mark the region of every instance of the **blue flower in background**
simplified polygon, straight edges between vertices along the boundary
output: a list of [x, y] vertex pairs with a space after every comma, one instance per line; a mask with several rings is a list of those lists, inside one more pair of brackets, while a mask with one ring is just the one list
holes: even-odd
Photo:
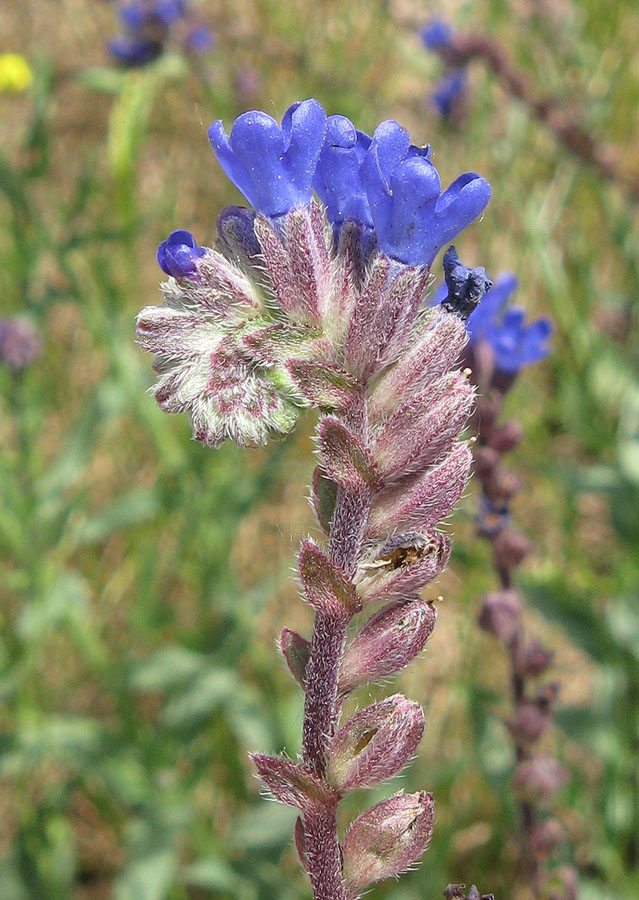
[[109, 51], [121, 63], [130, 67], [142, 66], [156, 59], [163, 53], [174, 28], [184, 21], [180, 35], [185, 50], [192, 52], [204, 52], [210, 49], [214, 40], [213, 33], [205, 26], [191, 25], [184, 39], [183, 32], [188, 16], [188, 6], [186, 0], [134, 0], [120, 4], [118, 16], [125, 33], [110, 40], [108, 44]]
[[157, 259], [160, 266], [165, 273], [179, 279], [193, 275], [197, 268], [197, 260], [206, 254], [204, 248], [198, 246], [192, 234], [185, 230], [174, 230], [159, 246], [157, 252]]
[[313, 185], [320, 199], [326, 207], [329, 220], [334, 224], [340, 224], [347, 220], [354, 221], [362, 225], [372, 227], [373, 223], [363, 176], [362, 166], [372, 139], [364, 133], [356, 130], [348, 118], [340, 115], [333, 115], [328, 118], [326, 134], [320, 155]]
[[[520, 307], [505, 308], [518, 286], [518, 280], [514, 274], [502, 273], [494, 284], [486, 293], [477, 307], [470, 315], [466, 323], [471, 347], [483, 341], [489, 345], [492, 351], [495, 371], [507, 375], [514, 375], [521, 369], [546, 357], [550, 352], [549, 339], [553, 331], [552, 321], [545, 316], [526, 324], [526, 312]], [[436, 288], [431, 301], [432, 305], [437, 305], [447, 300], [450, 289], [443, 283]], [[480, 270], [467, 270], [473, 272]]]
[[292, 209], [306, 206], [310, 203], [315, 172], [326, 130], [326, 113], [316, 100], [310, 99], [292, 105], [284, 115], [281, 128], [272, 117], [262, 111], [250, 111], [236, 118], [228, 138], [220, 119], [213, 123], [208, 132], [211, 145], [224, 172], [256, 211], [270, 217], [277, 217]]
[[425, 47], [431, 50], [437, 50], [443, 48], [450, 47], [453, 41], [454, 33], [452, 26], [447, 21], [435, 19], [430, 21], [420, 29], [419, 35]]
[[468, 78], [465, 70], [461, 69], [454, 69], [444, 76], [438, 83], [430, 94], [431, 103], [443, 118], [450, 118], [464, 98], [468, 87]]
[[409, 265], [430, 265], [443, 245], [451, 241], [467, 226], [482, 213], [490, 200], [491, 190], [486, 180], [473, 172], [460, 175], [442, 194], [440, 178], [430, 158], [430, 148], [418, 148], [411, 145], [408, 133], [394, 121], [386, 121], [377, 127], [365, 159], [363, 169], [368, 199], [380, 249], [392, 258]]
[[494, 286], [486, 295], [475, 312], [470, 317], [468, 321], [469, 337], [471, 345], [482, 339], [489, 344], [493, 352], [495, 370], [508, 374], [514, 374], [524, 367], [545, 358], [550, 353], [549, 340], [552, 330], [552, 321], [545, 316], [527, 324], [525, 311], [519, 307], [504, 308], [518, 286], [518, 280], [513, 274], [505, 273], [499, 277]]

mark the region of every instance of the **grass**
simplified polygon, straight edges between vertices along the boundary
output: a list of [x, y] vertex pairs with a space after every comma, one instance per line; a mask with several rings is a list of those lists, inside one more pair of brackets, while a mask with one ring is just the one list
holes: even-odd
[[[409, 127], [416, 142], [430, 141], [443, 181], [474, 168], [491, 180], [494, 198], [484, 217], [457, 243], [465, 261], [520, 276], [519, 299], [531, 314], [551, 314], [556, 324], [553, 357], [522, 376], [508, 403], [527, 433], [511, 462], [525, 482], [515, 514], [536, 547], [522, 574], [533, 624], [555, 648], [563, 689], [558, 726], [546, 741], [572, 773], [557, 810], [570, 838], [564, 856], [577, 862], [584, 899], [636, 898], [639, 848], [639, 641], [636, 591], [639, 487], [638, 317], [639, 219], [625, 194], [572, 156], [478, 65], [471, 68], [472, 93], [466, 118], [455, 127], [435, 119], [425, 99], [442, 66], [419, 46], [414, 30], [437, 10], [429, 3], [240, 1], [198, 4], [217, 33], [217, 49], [197, 66], [171, 55], [139, 73], [113, 70], [102, 45], [115, 26], [111, 7], [88, 0], [29, 0], [3, 11], [5, 49], [24, 53], [36, 76], [28, 95], [0, 95], [0, 292], [3, 314], [28, 312], [43, 334], [42, 359], [17, 378], [0, 369], [0, 585], [0, 803], [0, 894], [4, 900], [113, 897], [117, 900], [296, 900], [309, 895], [290, 842], [293, 815], [261, 799], [247, 759], [247, 750], [297, 752], [302, 699], [275, 655], [274, 638], [282, 627], [311, 628], [288, 575], [297, 541], [313, 525], [304, 493], [312, 468], [309, 419], [290, 438], [259, 451], [207, 450], [190, 441], [187, 421], [162, 415], [145, 391], [151, 381], [150, 361], [132, 344], [135, 312], [158, 299], [155, 247], [172, 227], [189, 227], [203, 244], [212, 238], [218, 209], [239, 198], [224, 179], [207, 145], [205, 127], [217, 116], [229, 121], [248, 105], [280, 113], [294, 100], [311, 95], [368, 131], [388, 116]], [[402, 689], [426, 705], [427, 736], [402, 786], [433, 790], [438, 804], [436, 835], [419, 872], [370, 893], [391, 900], [439, 896], [448, 881], [474, 881], [499, 896], [526, 900], [526, 886], [515, 884], [516, 807], [507, 790], [512, 764], [503, 718], [507, 711], [499, 650], [474, 624], [479, 596], [494, 585], [487, 550], [474, 536], [472, 489], [454, 521], [456, 548], [452, 567], [435, 590], [446, 598], [429, 652], [401, 677]], [[449, 5], [458, 26], [491, 31], [539, 88], [579, 107], [592, 132], [616, 145], [627, 172], [636, 174], [639, 13], [631, 0], [546, 3], [470, 0]]]

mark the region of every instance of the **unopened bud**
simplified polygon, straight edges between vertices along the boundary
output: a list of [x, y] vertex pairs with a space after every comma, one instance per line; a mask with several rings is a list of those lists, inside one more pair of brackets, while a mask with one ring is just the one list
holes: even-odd
[[21, 371], [29, 366], [39, 357], [42, 348], [41, 342], [35, 327], [30, 320], [19, 316], [0, 319], [0, 362], [4, 364], [8, 370], [15, 373]]
[[433, 531], [425, 533], [411, 532], [392, 536], [366, 560], [361, 564], [355, 577], [358, 593], [364, 605], [384, 599], [400, 599], [414, 594], [440, 574], [448, 563], [451, 544], [450, 539], [438, 532]]
[[543, 673], [550, 665], [554, 656], [553, 652], [546, 647], [537, 640], [533, 640], [530, 644], [518, 647], [515, 659], [515, 666], [517, 674], [524, 678], [529, 677], [536, 677]]
[[537, 754], [521, 762], [516, 770], [513, 781], [516, 792], [526, 799], [534, 802], [547, 801], [566, 785], [568, 778], [568, 774], [564, 768], [555, 758], [547, 754]]
[[218, 240], [231, 259], [238, 259], [243, 263], [255, 262], [256, 257], [261, 256], [261, 248], [254, 231], [255, 213], [247, 208], [235, 206], [226, 206], [218, 214], [217, 223]]
[[519, 628], [522, 610], [521, 602], [517, 592], [513, 590], [504, 590], [506, 591], [492, 592], [485, 596], [479, 615], [479, 624], [481, 628], [493, 634], [505, 643], [509, 643], [515, 636]]
[[474, 453], [474, 469], [477, 474], [482, 480], [488, 478], [499, 463], [500, 459], [499, 453], [493, 448], [488, 446], [480, 446]]
[[557, 819], [548, 819], [532, 827], [529, 833], [529, 840], [531, 851], [536, 858], [541, 859], [549, 856], [565, 841], [565, 833], [563, 827]]
[[331, 744], [327, 767], [327, 780], [334, 788], [342, 792], [376, 785], [397, 773], [407, 762], [418, 746], [424, 731], [424, 715], [420, 705], [397, 694], [361, 710], [341, 728]]
[[511, 420], [492, 430], [489, 441], [490, 446], [501, 454], [507, 453], [516, 447], [521, 440], [523, 434], [523, 430], [520, 424], [513, 420]]
[[462, 496], [468, 479], [471, 461], [471, 455], [466, 443], [461, 442], [456, 445], [444, 459], [421, 475], [401, 482], [398, 486], [381, 492], [372, 506], [367, 527], [368, 536], [390, 531], [413, 528], [418, 529], [431, 527], [449, 514]]
[[531, 550], [531, 546], [528, 540], [522, 535], [510, 528], [506, 528], [495, 539], [493, 543], [493, 548], [498, 565], [503, 569], [511, 569], [519, 565]]
[[347, 648], [340, 673], [340, 692], [343, 696], [358, 685], [371, 682], [388, 676], [400, 670], [422, 651], [433, 630], [436, 620], [436, 611], [430, 603], [409, 600], [386, 607], [373, 616]]
[[406, 794], [401, 792], [390, 798], [382, 801], [359, 817], [351, 826], [345, 838], [343, 867], [347, 890], [351, 896], [358, 896], [368, 884], [399, 875], [416, 862], [426, 848], [432, 834], [434, 815], [434, 802], [432, 796], [425, 792]]
[[510, 726], [512, 733], [518, 743], [529, 744], [537, 742], [547, 730], [551, 721], [551, 713], [549, 708], [537, 700], [526, 700], [519, 705], [514, 719]]

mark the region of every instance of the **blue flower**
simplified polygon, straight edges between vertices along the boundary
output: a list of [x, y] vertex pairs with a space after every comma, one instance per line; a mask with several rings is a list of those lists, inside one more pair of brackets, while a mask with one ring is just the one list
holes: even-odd
[[214, 46], [215, 40], [215, 36], [211, 29], [201, 26], [194, 26], [188, 31], [185, 41], [186, 50], [196, 53], [204, 53], [208, 51]]
[[192, 234], [185, 230], [174, 230], [159, 246], [157, 252], [158, 263], [165, 273], [179, 279], [193, 275], [197, 268], [197, 260], [206, 254], [204, 248], [198, 246]]
[[111, 39], [108, 43], [108, 48], [111, 54], [120, 62], [129, 67], [136, 67], [146, 65], [159, 57], [163, 50], [162, 44], [158, 41], [132, 36], [122, 35]]
[[516, 276], [505, 272], [497, 281], [468, 320], [469, 337], [471, 345], [482, 340], [489, 344], [493, 353], [495, 370], [507, 374], [515, 374], [522, 368], [546, 357], [550, 353], [549, 338], [552, 332], [552, 323], [550, 319], [543, 317], [527, 324], [525, 311], [519, 307], [504, 308], [518, 285]]
[[262, 111], [251, 111], [237, 117], [228, 138], [220, 119], [209, 127], [209, 139], [219, 162], [229, 179], [243, 194], [256, 211], [270, 217], [277, 217], [292, 209], [306, 206], [310, 203], [314, 176], [326, 129], [326, 115], [321, 105], [314, 99], [292, 104], [284, 115], [281, 128], [272, 117]]
[[430, 265], [443, 245], [451, 241], [468, 225], [482, 213], [489, 201], [491, 193], [490, 185], [476, 173], [466, 173], [460, 176], [442, 193], [439, 175], [430, 158], [430, 148], [418, 148], [411, 145], [408, 133], [393, 121], [385, 121], [378, 126], [364, 161], [363, 170], [369, 203], [380, 249], [392, 258], [409, 265]]
[[347, 220], [371, 227], [373, 223], [362, 172], [362, 166], [372, 139], [364, 133], [356, 130], [348, 118], [340, 115], [333, 115], [328, 118], [326, 134], [320, 155], [313, 185], [319, 197], [326, 207], [329, 220], [334, 224], [340, 224]]
[[430, 94], [430, 100], [439, 113], [444, 118], [448, 118], [454, 113], [457, 106], [463, 98], [466, 92], [468, 85], [467, 75], [464, 69], [454, 69], [441, 79]]
[[446, 21], [434, 19], [420, 29], [419, 34], [423, 44], [430, 50], [436, 50], [452, 46], [454, 32], [452, 26]]

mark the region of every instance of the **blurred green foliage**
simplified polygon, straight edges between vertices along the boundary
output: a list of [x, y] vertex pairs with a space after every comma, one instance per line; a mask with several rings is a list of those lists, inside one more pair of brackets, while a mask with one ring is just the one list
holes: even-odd
[[[418, 142], [429, 140], [444, 180], [472, 167], [490, 179], [495, 197], [484, 218], [457, 243], [466, 260], [520, 275], [520, 302], [556, 320], [555, 351], [549, 362], [523, 375], [509, 402], [527, 432], [514, 463], [525, 479], [516, 515], [537, 547], [523, 574], [534, 624], [555, 648], [564, 701], [549, 744], [574, 775], [557, 808], [582, 877], [582, 898], [634, 900], [639, 892], [639, 534], [638, 215], [626, 196], [566, 151], [478, 65], [471, 68], [472, 96], [466, 120], [454, 127], [435, 119], [424, 100], [441, 68], [419, 45], [414, 30], [438, 10], [431, 3], [245, 0], [199, 4], [219, 38], [214, 54], [193, 64], [169, 55], [143, 71], [125, 73], [110, 67], [101, 43], [115, 25], [107, 3], [31, 0], [6, 10], [8, 49], [26, 54], [36, 73], [28, 96], [0, 96], [0, 292], [3, 314], [25, 312], [37, 322], [45, 345], [42, 359], [17, 377], [0, 368], [0, 798], [0, 898], [296, 900], [309, 894], [291, 847], [293, 813], [262, 801], [247, 761], [247, 749], [298, 751], [302, 699], [278, 662], [272, 640], [283, 626], [311, 627], [288, 580], [296, 540], [312, 525], [303, 490], [312, 468], [309, 422], [289, 440], [249, 454], [229, 446], [212, 453], [190, 441], [187, 422], [162, 415], [149, 397], [150, 365], [132, 342], [134, 313], [157, 298], [154, 246], [175, 226], [191, 227], [201, 243], [210, 239], [219, 206], [238, 199], [216, 166], [204, 134], [208, 122], [254, 105], [280, 114], [292, 100], [311, 95], [370, 131], [385, 116], [402, 121]], [[405, 689], [426, 704], [427, 739], [402, 785], [432, 789], [439, 807], [436, 834], [420, 872], [371, 893], [392, 900], [438, 897], [448, 880], [472, 881], [504, 898], [527, 897], [515, 884], [517, 808], [507, 789], [513, 763], [503, 719], [505, 663], [474, 624], [478, 595], [494, 583], [487, 552], [472, 533], [473, 494], [456, 518], [457, 546], [452, 569], [437, 589], [448, 597], [429, 653], [404, 676]], [[490, 31], [543, 91], [579, 107], [592, 132], [616, 144], [627, 171], [637, 166], [639, 12], [633, 0], [460, 0], [446, 7], [457, 26]]]

